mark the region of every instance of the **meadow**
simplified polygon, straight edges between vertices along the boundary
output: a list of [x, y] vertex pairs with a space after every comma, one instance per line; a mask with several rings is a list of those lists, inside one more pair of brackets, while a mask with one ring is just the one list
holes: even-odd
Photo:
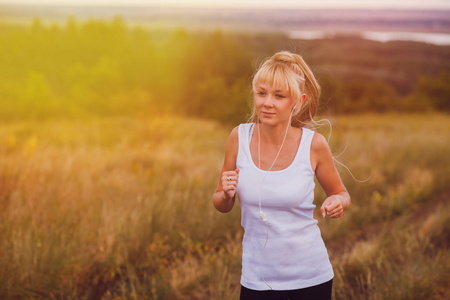
[[[240, 273], [242, 232], [238, 204], [230, 214], [221, 214], [214, 209], [211, 198], [218, 181], [226, 139], [232, 127], [215, 121], [173, 116], [117, 117], [2, 121], [0, 125], [0, 294], [0, 299], [238, 299]], [[406, 115], [394, 114], [377, 115], [373, 114], [332, 117], [333, 131], [329, 142], [337, 159], [348, 167], [358, 180], [370, 179], [364, 182], [355, 181], [345, 167], [337, 167], [352, 197], [352, 207], [342, 219], [333, 220], [316, 215], [335, 270], [333, 299], [445, 299], [450, 267], [449, 239], [450, 231], [450, 210], [447, 204], [450, 167], [448, 163], [450, 117], [444, 113]], [[325, 196], [320, 187], [316, 187], [316, 204], [319, 208]], [[325, 126], [318, 130], [327, 136], [329, 129]]]

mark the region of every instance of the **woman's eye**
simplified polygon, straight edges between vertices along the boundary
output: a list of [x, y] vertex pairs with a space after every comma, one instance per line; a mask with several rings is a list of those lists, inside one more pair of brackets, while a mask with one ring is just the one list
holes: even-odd
[[257, 92], [258, 95], [264, 96], [266, 93], [264, 92]]
[[274, 95], [278, 98], [285, 98], [285, 96], [280, 94], [279, 94]]

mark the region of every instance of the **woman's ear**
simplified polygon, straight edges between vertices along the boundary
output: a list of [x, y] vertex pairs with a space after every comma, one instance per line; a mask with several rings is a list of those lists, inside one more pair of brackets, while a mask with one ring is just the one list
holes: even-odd
[[292, 109], [293, 113], [297, 108], [297, 106], [298, 106], [304, 105], [303, 104], [305, 101], [307, 96], [305, 95], [307, 94], [302, 94], [299, 102], [300, 102], [300, 104], [300, 105], [299, 104], [298, 102], [297, 105], [296, 103]]
[[307, 95], [306, 94], [302, 94], [300, 99], [302, 106], [305, 101], [307, 97]]

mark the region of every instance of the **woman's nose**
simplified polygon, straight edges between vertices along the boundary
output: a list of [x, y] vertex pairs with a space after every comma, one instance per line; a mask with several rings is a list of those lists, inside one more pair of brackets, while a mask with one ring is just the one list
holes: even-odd
[[271, 95], [268, 95], [265, 100], [264, 105], [264, 106], [268, 107], [272, 107], [273, 105], [273, 99]]

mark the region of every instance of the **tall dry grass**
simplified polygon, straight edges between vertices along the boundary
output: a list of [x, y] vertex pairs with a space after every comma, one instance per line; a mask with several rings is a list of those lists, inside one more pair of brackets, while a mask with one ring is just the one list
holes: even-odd
[[[218, 180], [226, 140], [230, 129], [213, 122], [172, 117], [148, 118], [113, 118], [73, 120], [17, 121], [0, 124], [0, 295], [1, 299], [237, 299], [239, 291], [241, 240], [240, 215], [238, 206], [229, 214], [219, 214], [212, 206], [211, 197]], [[369, 115], [332, 119], [334, 131], [330, 142], [335, 153], [339, 153], [348, 141], [347, 150], [338, 159], [347, 165], [360, 180], [371, 175], [369, 182], [361, 183], [354, 181], [345, 169], [339, 170], [353, 198], [352, 207], [343, 219], [338, 220], [320, 219], [319, 224], [328, 247], [336, 275], [333, 293], [336, 299], [388, 299], [439, 298], [449, 267], [448, 238], [450, 213], [441, 199], [448, 189], [449, 165], [446, 161], [450, 146], [447, 136], [450, 125], [450, 118], [445, 115], [434, 114], [425, 116]], [[317, 189], [317, 205], [324, 199], [323, 191]]]
[[[23, 297], [28, 298], [108, 299], [110, 295], [126, 298], [164, 298], [170, 295], [182, 295], [197, 283], [200, 276], [205, 282], [215, 271], [217, 280], [221, 278], [235, 284], [226, 270], [238, 265], [239, 249], [221, 246], [229, 236], [234, 239], [239, 230], [236, 223], [236, 233], [222, 232], [221, 227], [232, 223], [217, 215], [210, 203], [211, 189], [216, 183], [216, 171], [220, 164], [220, 154], [226, 135], [213, 123], [204, 121], [159, 118], [155, 120], [140, 120], [118, 119], [108, 120], [24, 122], [1, 124], [1, 147], [0, 173], [1, 191], [1, 248], [0, 293], [5, 298]], [[213, 287], [220, 282], [211, 283], [211, 293], [217, 293]]]

